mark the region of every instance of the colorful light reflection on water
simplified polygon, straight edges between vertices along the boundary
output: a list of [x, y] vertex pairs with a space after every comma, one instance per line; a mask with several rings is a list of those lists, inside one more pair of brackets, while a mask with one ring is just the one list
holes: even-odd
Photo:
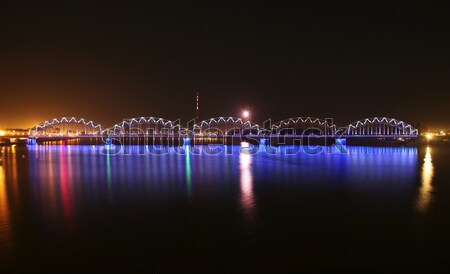
[[[198, 152], [194, 147], [177, 148], [179, 153], [170, 149], [157, 155], [151, 154], [143, 147], [131, 146], [121, 151], [107, 150], [101, 146], [36, 146], [27, 148], [5, 148], [0, 169], [0, 241], [3, 252], [2, 259], [13, 257], [29, 238], [38, 237], [31, 242], [45, 246], [47, 239], [59, 244], [72, 247], [65, 256], [79, 254], [77, 249], [85, 234], [97, 234], [96, 230], [105, 231], [113, 230], [123, 220], [148, 231], [157, 230], [158, 225], [172, 223], [185, 226], [196, 225], [196, 229], [208, 234], [210, 230], [203, 231], [203, 226], [210, 227], [214, 222], [220, 227], [230, 227], [234, 237], [241, 238], [245, 235], [261, 233], [274, 224], [293, 225], [275, 216], [272, 221], [267, 221], [268, 215], [296, 218], [294, 214], [312, 214], [315, 210], [320, 218], [329, 219], [337, 216], [326, 215], [337, 208], [343, 208], [341, 218], [345, 220], [352, 210], [356, 212], [363, 209], [370, 211], [396, 212], [409, 207], [423, 215], [430, 211], [430, 205], [433, 200], [435, 166], [432, 160], [433, 150], [428, 147], [423, 155], [415, 148], [348, 147], [348, 153], [325, 153], [310, 155], [294, 147], [277, 147], [268, 152], [251, 153], [247, 148], [218, 146], [210, 149], [221, 153], [213, 155]], [[32, 236], [21, 236], [25, 225], [32, 228]], [[284, 207], [285, 203], [296, 204], [288, 210]], [[358, 195], [370, 198], [360, 200]], [[243, 228], [241, 236], [237, 227]], [[292, 211], [294, 215], [282, 215]], [[161, 151], [160, 147], [152, 151]]]

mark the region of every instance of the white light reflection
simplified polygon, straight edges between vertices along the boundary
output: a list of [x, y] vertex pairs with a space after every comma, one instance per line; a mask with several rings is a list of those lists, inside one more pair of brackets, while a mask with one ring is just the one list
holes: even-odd
[[432, 181], [434, 173], [434, 167], [432, 162], [431, 151], [430, 147], [427, 147], [421, 172], [421, 186], [419, 189], [419, 194], [417, 202], [417, 208], [420, 212], [424, 213], [428, 210], [430, 203], [432, 199], [432, 192], [433, 190]]
[[255, 206], [253, 190], [253, 178], [251, 168], [252, 160], [252, 156], [248, 149], [242, 149], [239, 157], [240, 171], [240, 181], [241, 201], [241, 205], [243, 209], [246, 218], [247, 223], [253, 223], [254, 215], [254, 208]]

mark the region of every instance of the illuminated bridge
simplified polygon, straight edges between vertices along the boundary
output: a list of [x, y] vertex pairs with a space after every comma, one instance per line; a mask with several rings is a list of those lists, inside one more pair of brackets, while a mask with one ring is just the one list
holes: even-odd
[[412, 126], [402, 121], [391, 118], [381, 117], [375, 117], [371, 118], [368, 118], [354, 122], [346, 127], [337, 131], [335, 135], [342, 135], [348, 137], [377, 137], [375, 138], [386, 137], [413, 138], [418, 136], [418, 130]]
[[45, 121], [29, 129], [29, 137], [36, 140], [55, 140], [91, 138], [105, 139], [110, 138], [218, 138], [281, 138], [290, 139], [295, 138], [370, 139], [402, 139], [413, 140], [418, 137], [418, 130], [406, 122], [392, 118], [382, 117], [363, 118], [344, 127], [339, 127], [333, 123], [333, 119], [325, 119], [310, 117], [295, 117], [286, 119], [264, 127], [243, 118], [231, 117], [219, 117], [207, 119], [187, 127], [181, 126], [180, 122], [158, 117], [139, 117], [124, 119], [110, 127], [105, 127], [89, 119], [73, 117], [61, 117]]
[[43, 122], [30, 129], [29, 133], [31, 137], [32, 136], [36, 136], [40, 137], [47, 136], [65, 136], [69, 137], [74, 136], [97, 136], [102, 134], [102, 126], [90, 120], [82, 118], [70, 117], [63, 117], [61, 118], [55, 118]]

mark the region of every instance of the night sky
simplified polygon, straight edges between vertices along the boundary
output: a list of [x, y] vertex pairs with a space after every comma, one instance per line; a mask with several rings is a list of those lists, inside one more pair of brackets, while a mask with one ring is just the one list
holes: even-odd
[[263, 6], [257, 2], [247, 5], [229, 3], [206, 5], [187, 3], [180, 5], [132, 4], [128, 1], [117, 4], [86, 1], [82, 4], [63, 2], [48, 4], [37, 1], [2, 1], [0, 5], [0, 127], [30, 127], [37, 123], [54, 117], [73, 116], [89, 118], [108, 127], [124, 118], [153, 116], [186, 121], [195, 117], [195, 92], [201, 92], [201, 119], [219, 116], [239, 116], [243, 108], [250, 106], [253, 121], [259, 123], [270, 117], [274, 121], [296, 116], [331, 117], [341, 126], [362, 118], [376, 116], [394, 117], [413, 124], [420, 122], [431, 128], [450, 128], [450, 16], [447, 8], [438, 6], [417, 6], [411, 3], [363, 6], [357, 2], [350, 4], [320, 2], [317, 6]]

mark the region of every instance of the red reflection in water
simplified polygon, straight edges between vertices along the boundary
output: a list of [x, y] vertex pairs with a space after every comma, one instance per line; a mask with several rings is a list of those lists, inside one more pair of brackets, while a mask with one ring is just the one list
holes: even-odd
[[[73, 218], [74, 212], [73, 205], [73, 201], [71, 195], [71, 191], [72, 177], [70, 173], [70, 168], [67, 163], [66, 157], [70, 157], [70, 150], [71, 149], [61, 145], [60, 154], [60, 186], [61, 196], [63, 207], [63, 213], [67, 226], [69, 230], [73, 230], [73, 224], [74, 226]], [[65, 155], [66, 148], [69, 153], [69, 155]]]

